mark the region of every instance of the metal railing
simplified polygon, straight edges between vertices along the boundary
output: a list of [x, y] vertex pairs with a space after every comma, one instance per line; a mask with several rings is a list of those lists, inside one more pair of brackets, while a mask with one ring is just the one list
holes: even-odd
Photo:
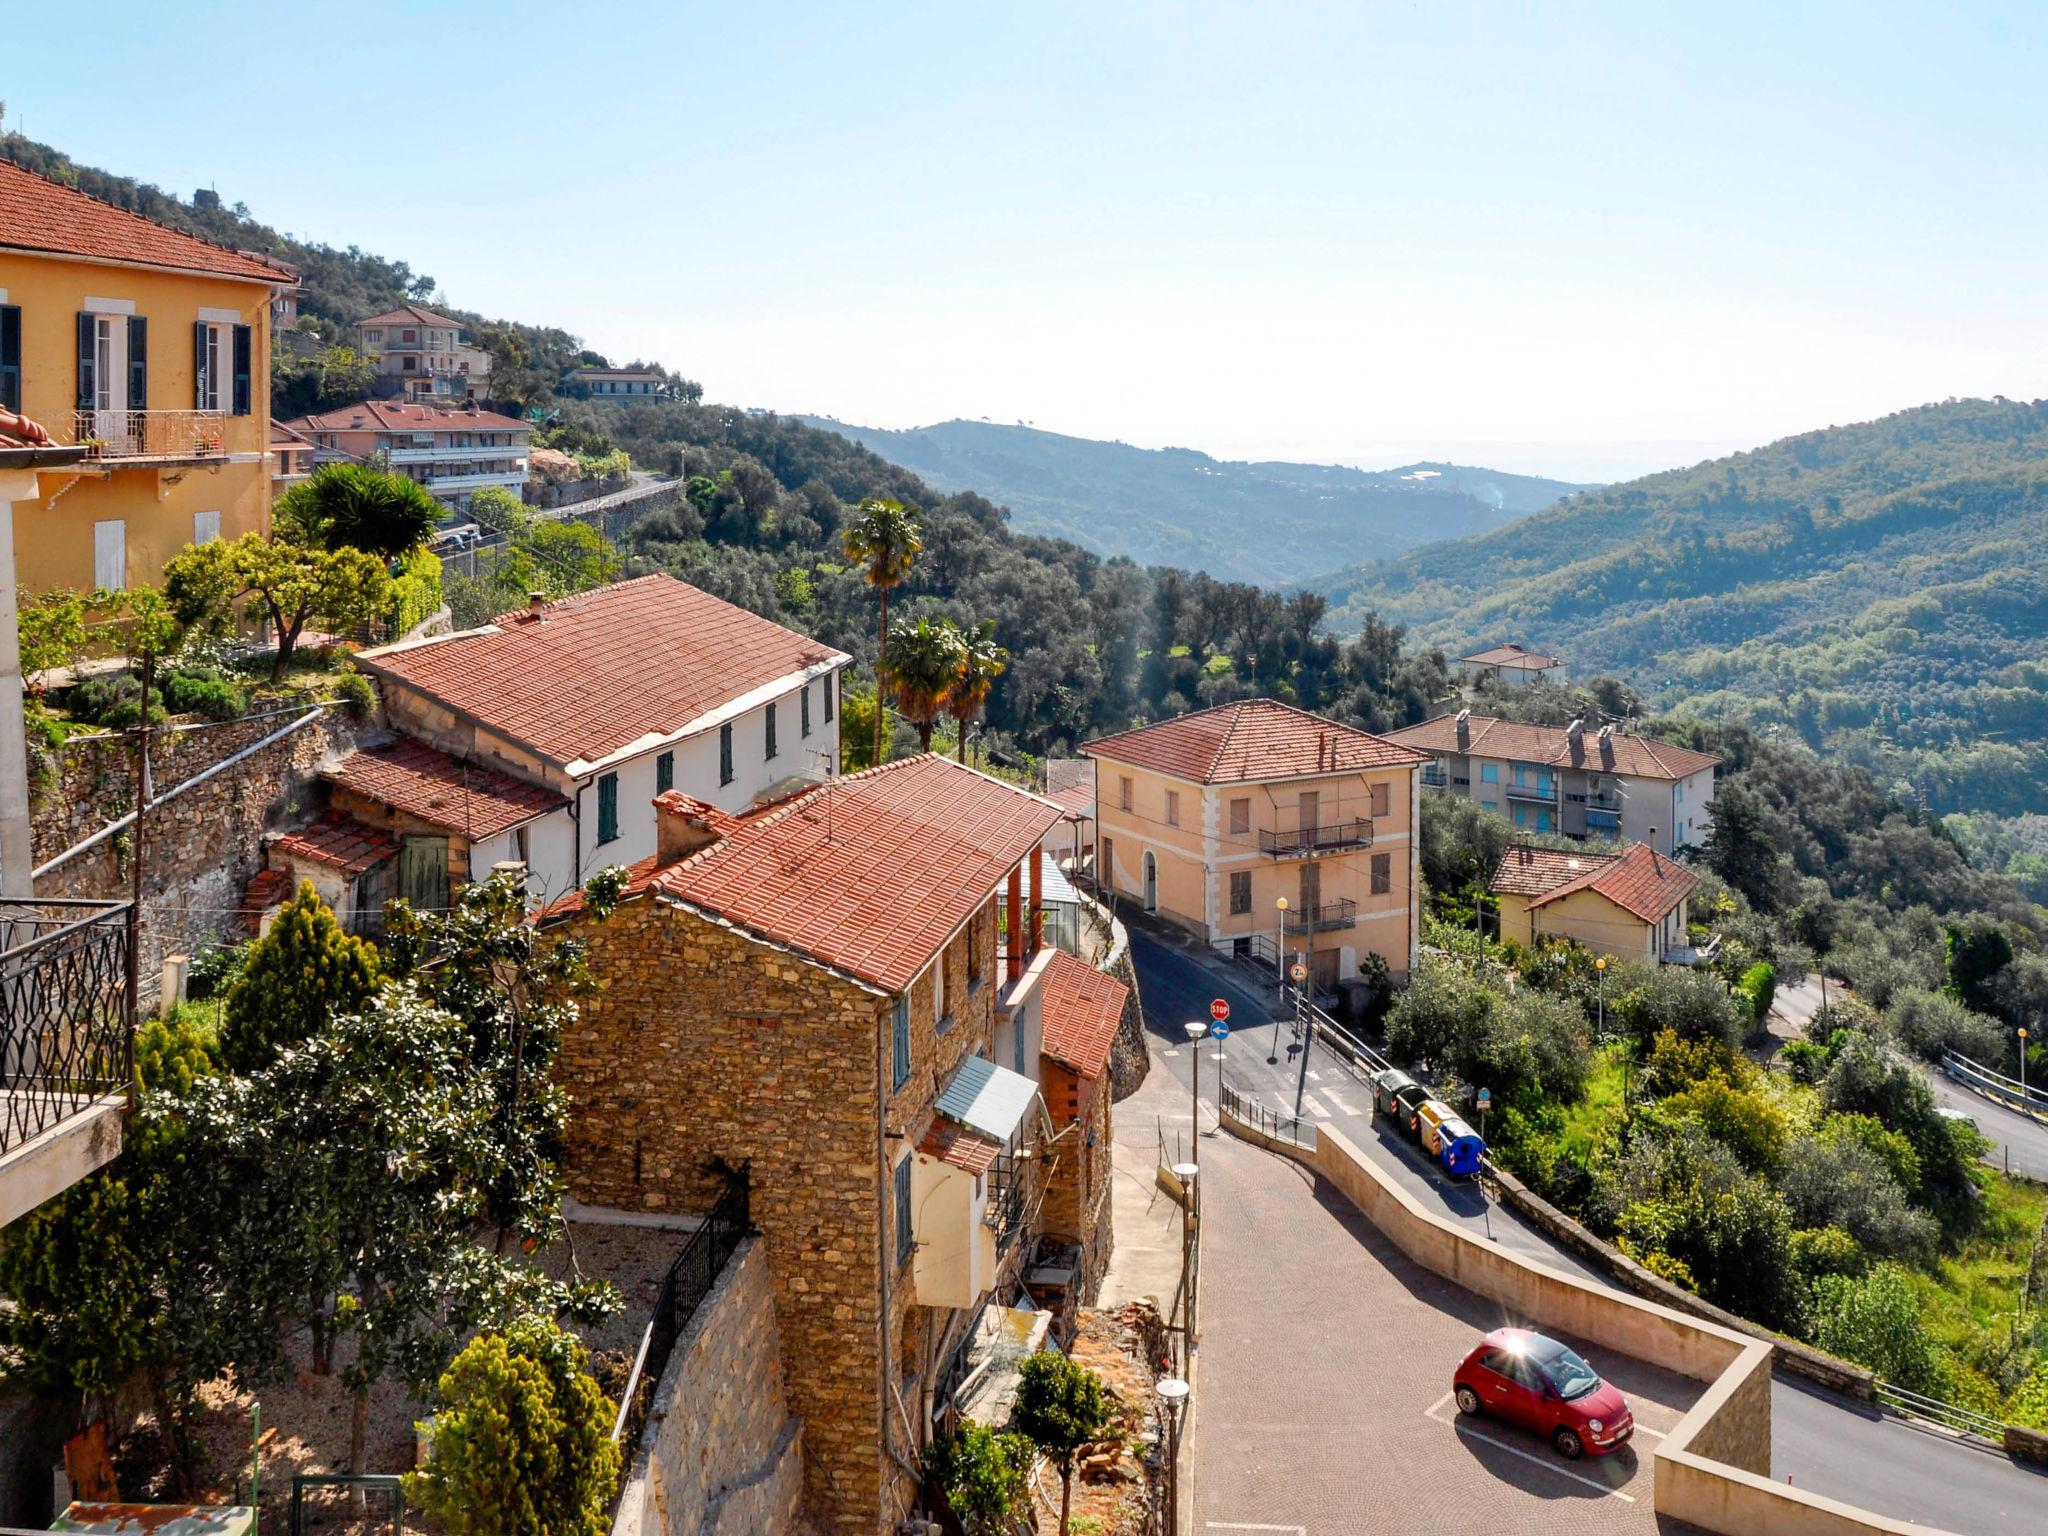
[[2018, 1080], [1954, 1051], [1944, 1051], [1942, 1066], [1946, 1074], [1988, 1095], [2027, 1111], [2048, 1111], [2048, 1094], [2031, 1084], [2023, 1086]]
[[1420, 781], [1424, 786], [1440, 788], [1447, 786], [1449, 781], [1446, 771], [1440, 767], [1422, 769], [1420, 776]]
[[726, 1169], [726, 1187], [701, 1225], [688, 1236], [665, 1276], [620, 1402], [612, 1440], [629, 1445], [628, 1425], [636, 1438], [647, 1409], [642, 1400], [660, 1380], [677, 1341], [717, 1281], [725, 1265], [742, 1241], [751, 1235], [749, 1168], [743, 1164], [738, 1170]]
[[1958, 1432], [2002, 1445], [2006, 1424], [1994, 1418], [1878, 1380], [1873, 1384], [1878, 1403], [1905, 1415], [1935, 1423]]
[[1558, 797], [1556, 784], [1553, 780], [1550, 784], [1516, 784], [1511, 782], [1503, 787], [1506, 797], [1511, 800], [1520, 800], [1543, 804], [1556, 804]]
[[225, 453], [227, 413], [195, 410], [140, 410], [112, 409], [75, 411], [72, 444], [86, 447], [88, 461], [109, 462], [139, 459], [181, 459], [204, 458]]
[[1285, 930], [1290, 935], [1302, 935], [1346, 929], [1356, 926], [1357, 902], [1347, 898], [1338, 901], [1318, 904], [1311, 908], [1290, 909], [1285, 918]]
[[1024, 1193], [1022, 1185], [1022, 1165], [1009, 1153], [997, 1155], [991, 1170], [988, 1198], [982, 1220], [994, 1231], [998, 1252], [1007, 1248], [1022, 1226], [1024, 1214]]
[[1346, 821], [1287, 831], [1261, 828], [1258, 839], [1261, 852], [1277, 857], [1305, 857], [1311, 854], [1367, 847], [1373, 843], [1374, 823], [1367, 818], [1352, 818]]
[[0, 1068], [0, 1152], [9, 1151], [129, 1086], [132, 1070], [132, 1037], [127, 993], [128, 903], [118, 901], [39, 899], [0, 906]]
[[1313, 1123], [1268, 1108], [1257, 1099], [1243, 1095], [1225, 1080], [1220, 1089], [1220, 1102], [1224, 1112], [1263, 1135], [1306, 1149], [1313, 1149], [1316, 1144], [1316, 1129]]

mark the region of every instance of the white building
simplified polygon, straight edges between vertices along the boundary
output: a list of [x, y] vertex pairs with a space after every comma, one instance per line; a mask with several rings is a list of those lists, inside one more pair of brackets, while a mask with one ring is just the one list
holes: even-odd
[[624, 398], [651, 399], [665, 396], [668, 388], [667, 374], [658, 367], [603, 368], [591, 366], [581, 366], [569, 371], [564, 380], [571, 394], [583, 392], [596, 399], [615, 399]]
[[1467, 680], [1474, 683], [1487, 678], [1500, 687], [1521, 687], [1542, 679], [1557, 681], [1561, 679], [1564, 662], [1560, 659], [1532, 651], [1518, 643], [1509, 642], [1459, 659]]

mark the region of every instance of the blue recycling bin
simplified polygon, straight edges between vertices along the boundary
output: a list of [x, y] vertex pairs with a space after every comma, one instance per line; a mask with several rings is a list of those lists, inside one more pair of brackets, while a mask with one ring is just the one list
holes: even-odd
[[1447, 1172], [1454, 1176], [1469, 1176], [1478, 1174], [1485, 1149], [1483, 1141], [1462, 1119], [1452, 1118], [1442, 1122], [1438, 1132], [1440, 1162]]

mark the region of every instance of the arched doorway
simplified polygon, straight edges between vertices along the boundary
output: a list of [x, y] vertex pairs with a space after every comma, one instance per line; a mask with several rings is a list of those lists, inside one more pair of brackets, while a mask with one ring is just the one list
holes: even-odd
[[1153, 911], [1157, 909], [1157, 866], [1154, 854], [1148, 850], [1143, 856], [1143, 906], [1145, 911]]

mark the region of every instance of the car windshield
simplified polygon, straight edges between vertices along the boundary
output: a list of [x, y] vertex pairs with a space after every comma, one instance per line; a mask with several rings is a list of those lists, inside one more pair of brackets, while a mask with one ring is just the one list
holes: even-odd
[[1597, 1389], [1601, 1380], [1586, 1361], [1568, 1348], [1558, 1345], [1556, 1353], [1542, 1358], [1540, 1364], [1546, 1376], [1561, 1398], [1568, 1401], [1581, 1397]]

